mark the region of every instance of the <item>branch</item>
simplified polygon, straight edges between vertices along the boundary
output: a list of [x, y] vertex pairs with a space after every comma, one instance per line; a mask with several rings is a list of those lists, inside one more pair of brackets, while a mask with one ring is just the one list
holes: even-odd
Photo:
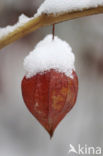
[[19, 27], [12, 32], [0, 39], [0, 49], [1, 49], [7, 45], [17, 40], [34, 31], [40, 28], [41, 27], [51, 25], [53, 24], [62, 22], [67, 20], [71, 20], [77, 18], [88, 16], [90, 15], [103, 13], [103, 7], [96, 7], [98, 8], [85, 9], [82, 11], [77, 11], [73, 12], [65, 13], [58, 15], [57, 15], [49, 14], [51, 15], [43, 14], [40, 16], [32, 19], [23, 25]]

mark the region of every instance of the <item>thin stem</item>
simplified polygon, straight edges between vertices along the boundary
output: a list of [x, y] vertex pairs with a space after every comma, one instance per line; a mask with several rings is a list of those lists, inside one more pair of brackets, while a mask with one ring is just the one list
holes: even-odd
[[54, 41], [55, 33], [55, 24], [53, 24], [52, 33], [53, 37], [52, 35], [52, 38]]

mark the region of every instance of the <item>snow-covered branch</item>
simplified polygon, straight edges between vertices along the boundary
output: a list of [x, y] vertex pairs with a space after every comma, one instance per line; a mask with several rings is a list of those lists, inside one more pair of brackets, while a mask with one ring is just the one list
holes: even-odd
[[[40, 28], [41, 27], [51, 25], [53, 24], [62, 22], [67, 20], [71, 20], [77, 18], [88, 16], [90, 15], [103, 13], [103, 5], [98, 5], [100, 6], [95, 5], [94, 7], [90, 6], [86, 7], [86, 9], [80, 8], [75, 8], [71, 10], [69, 8], [68, 12], [63, 12], [63, 11], [59, 13], [59, 12], [48, 13], [44, 12], [38, 12], [34, 17], [30, 18], [27, 17], [23, 15], [20, 17], [18, 23], [13, 26], [8, 26], [5, 28], [0, 28], [0, 49], [13, 42], [17, 40], [34, 31]], [[103, 0], [100, 1], [103, 3]]]

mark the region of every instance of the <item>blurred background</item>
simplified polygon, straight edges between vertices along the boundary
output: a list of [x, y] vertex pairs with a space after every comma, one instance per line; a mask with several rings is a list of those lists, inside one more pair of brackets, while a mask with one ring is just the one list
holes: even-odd
[[[93, 16], [87, 17], [66, 22], [56, 25], [56, 35], [65, 40], [71, 45], [75, 54], [76, 58], [75, 64], [79, 79], [79, 89], [78, 98], [75, 106], [72, 110], [64, 119], [59, 125], [56, 130], [54, 136], [52, 140], [50, 140], [49, 136], [45, 130], [29, 112], [26, 107], [23, 101], [21, 93], [21, 81], [24, 75], [23, 62], [25, 56], [33, 49], [37, 42], [43, 39], [47, 34], [52, 32], [52, 26], [48, 27], [42, 28], [29, 35], [22, 39], [6, 47], [0, 51], [0, 156], [64, 156], [68, 156], [69, 144], [73, 144], [76, 148], [80, 143], [82, 147], [86, 144], [89, 146], [98, 146], [103, 147], [103, 15], [95, 15]], [[27, 1], [23, 0], [0, 0], [0, 27], [3, 27], [7, 25], [11, 25], [17, 22], [18, 16], [22, 13], [30, 17], [33, 16], [39, 6], [44, 0], [31, 0]]]

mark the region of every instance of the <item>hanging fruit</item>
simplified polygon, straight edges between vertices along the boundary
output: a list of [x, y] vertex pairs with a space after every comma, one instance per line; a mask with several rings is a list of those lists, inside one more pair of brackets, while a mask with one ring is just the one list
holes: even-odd
[[48, 35], [44, 40], [39, 43], [38, 44], [32, 52], [25, 58], [24, 63], [24, 67], [26, 71], [26, 75], [24, 77], [22, 81], [22, 93], [24, 101], [27, 107], [32, 114], [41, 124], [48, 132], [52, 138], [53, 133], [55, 129], [59, 123], [64, 117], [72, 108], [74, 105], [76, 101], [78, 89], [78, 78], [76, 74], [74, 66], [75, 58], [71, 48], [65, 41], [63, 41], [57, 37], [55, 37], [53, 41], [52, 39], [52, 35]]

